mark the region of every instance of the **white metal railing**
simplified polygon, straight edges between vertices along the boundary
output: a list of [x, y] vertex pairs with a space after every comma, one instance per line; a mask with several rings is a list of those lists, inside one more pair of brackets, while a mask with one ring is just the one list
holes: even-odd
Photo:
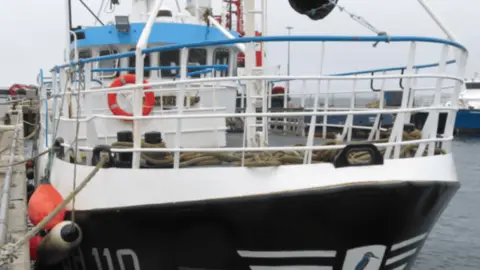
[[[120, 116], [100, 114], [93, 114], [90, 116], [77, 120], [84, 123], [95, 119], [126, 120], [136, 119], [140, 120], [145, 119], [180, 119], [195, 118], [199, 119], [204, 118], [233, 117], [272, 117], [287, 116], [291, 117], [306, 116], [325, 116], [346, 115], [350, 116], [357, 115], [366, 115], [377, 114], [376, 120], [380, 114], [395, 114], [424, 111], [454, 111], [455, 108], [440, 106], [428, 106], [430, 107], [404, 108], [396, 108], [384, 109], [366, 108], [362, 109], [358, 108], [344, 108], [344, 112], [339, 108], [310, 112], [306, 111], [302, 112], [296, 112], [238, 113], [221, 113], [219, 112], [207, 114], [187, 115], [178, 114], [168, 115], [130, 116]], [[331, 147], [310, 145], [306, 147], [262, 147], [216, 148], [212, 149], [206, 148], [184, 148], [176, 147], [165, 149], [143, 149], [139, 147], [135, 147], [126, 150], [122, 149], [111, 149], [115, 152], [142, 152], [174, 152], [179, 148], [183, 152], [201, 151], [205, 152], [216, 151], [264, 151], [287, 150], [300, 150], [337, 149], [341, 147], [337, 146]], [[410, 141], [407, 143], [425, 143], [446, 141], [452, 138], [447, 136], [443, 138], [430, 138], [419, 140]], [[356, 128], [354, 125], [348, 123], [345, 125], [337, 125], [340, 127], [345, 127], [341, 137], [345, 137], [345, 129], [348, 136], [347, 141], [351, 141], [351, 129]], [[107, 92], [117, 92], [116, 88], [112, 89], [106, 89], [97, 93], [94, 91], [85, 91], [85, 95], [94, 95], [103, 94]], [[378, 146], [401, 146], [407, 142], [397, 142], [379, 143]], [[368, 79], [372, 76], [365, 76], [365, 78], [358, 76], [355, 78], [342, 78], [354, 81], [364, 79]], [[206, 81], [211, 80], [210, 78], [192, 80], [191, 84], [201, 81]], [[79, 149], [86, 151], [90, 151], [93, 147], [80, 147]], [[78, 121], [75, 119], [59, 118], [65, 121]], [[446, 78], [452, 80], [457, 80], [457, 78], [450, 78]], [[356, 89], [352, 87], [352, 95]], [[230, 78], [221, 78], [221, 80], [227, 80]], [[317, 122], [314, 126], [322, 124]], [[182, 91], [182, 89], [176, 89], [176, 91]], [[330, 79], [322, 77], [323, 80]], [[258, 77], [248, 79], [258, 79]], [[64, 145], [69, 147], [69, 144]], [[324, 123], [323, 125], [329, 125]]]
[[[458, 106], [447, 106], [439, 101], [443, 90], [449, 90], [452, 104], [456, 104], [462, 84], [466, 53], [460, 46], [452, 42], [435, 40], [431, 42], [443, 43], [439, 65], [429, 66], [438, 68], [437, 73], [419, 73], [419, 67], [414, 65], [414, 61], [417, 43], [430, 39], [420, 38], [408, 41], [410, 46], [408, 59], [404, 74], [387, 74], [385, 70], [376, 71], [380, 75], [368, 75], [364, 72], [336, 75], [292, 76], [253, 75], [238, 77], [227, 77], [187, 79], [186, 73], [188, 46], [200, 48], [202, 44], [185, 45], [169, 49], [180, 49], [180, 79], [176, 81], [154, 81], [143, 84], [143, 42], [149, 33], [145, 31], [138, 43], [137, 58], [137, 84], [113, 88], [91, 89], [91, 73], [93, 60], [85, 60], [83, 64], [86, 89], [79, 92], [85, 100], [81, 106], [85, 106], [80, 119], [69, 119], [65, 117], [68, 106], [53, 106], [54, 121], [77, 121], [85, 125], [92, 121], [116, 121], [127, 120], [131, 121], [135, 141], [131, 149], [111, 149], [117, 152], [133, 152], [135, 161], [132, 168], [136, 168], [140, 161], [140, 152], [174, 152], [174, 168], [179, 168], [180, 152], [270, 151], [283, 150], [307, 150], [304, 163], [311, 163], [311, 151], [322, 149], [340, 149], [342, 145], [330, 146], [313, 146], [315, 126], [322, 126], [324, 136], [327, 127], [336, 125], [328, 122], [328, 116], [346, 116], [346, 122], [336, 126], [342, 128], [341, 139], [347, 143], [352, 140], [352, 130], [359, 127], [354, 125], [353, 116], [374, 115], [374, 125], [364, 128], [370, 131], [368, 140], [379, 139], [379, 130], [378, 125], [382, 114], [396, 115], [388, 142], [374, 142], [379, 146], [386, 147], [385, 158], [399, 158], [401, 145], [414, 143], [422, 145], [415, 154], [422, 156], [428, 145], [428, 154], [433, 156], [434, 144], [443, 141], [442, 148], [449, 153], [453, 130], [453, 121]], [[215, 147], [211, 148], [181, 147], [182, 135], [185, 131], [182, 127], [182, 119], [211, 119], [228, 117], [244, 118], [245, 123], [243, 147]], [[316, 81], [318, 86], [313, 94], [313, 107], [308, 111], [290, 111], [268, 112], [265, 101], [272, 97], [271, 91], [264, 88], [255, 89], [255, 84], [264, 85], [273, 80], [285, 80]], [[240, 81], [246, 85], [245, 98], [245, 112], [231, 113], [214, 109], [222, 105], [211, 106], [211, 111], [201, 114], [190, 108], [183, 107], [184, 96], [193, 89], [197, 91], [210, 91], [214, 101], [216, 95], [227, 88], [219, 87], [220, 83], [234, 83]], [[259, 132], [268, 139], [268, 129], [263, 128], [270, 123], [267, 118], [278, 117], [304, 117], [311, 116], [305, 147], [269, 147], [255, 141]], [[169, 120], [175, 121], [174, 142], [165, 149], [144, 149], [140, 147], [142, 123], [147, 120]], [[134, 92], [134, 112], [132, 116], [120, 116], [94, 113], [95, 109], [90, 106], [93, 96], [121, 92]], [[175, 94], [177, 103], [173, 113], [163, 113], [163, 108], [155, 115], [141, 115], [143, 87], [152, 87], [150, 91], [162, 94], [167, 92]], [[363, 81], [373, 80], [380, 80], [381, 87], [374, 92], [379, 101], [378, 108], [358, 108], [354, 95], [365, 91], [357, 86]], [[428, 120], [422, 130], [421, 139], [404, 142], [402, 139], [404, 124], [410, 122], [410, 115], [416, 112], [429, 112]], [[384, 103], [385, 94], [401, 89], [386, 88], [386, 81], [403, 80], [401, 105], [397, 107], [386, 107]], [[61, 91], [53, 91], [52, 95], [57, 103], [68, 97], [79, 95], [75, 91], [65, 94], [68, 78], [66, 69], [61, 68], [59, 73]], [[447, 60], [449, 46], [456, 46], [461, 53], [456, 74], [447, 74], [445, 66], [451, 62]], [[428, 89], [434, 93], [434, 102], [428, 106], [413, 106], [414, 94]], [[350, 101], [347, 108], [332, 108], [330, 104], [331, 95], [341, 93], [350, 94]], [[443, 137], [437, 138], [438, 112], [448, 112], [447, 124]], [[334, 92], [331, 85], [338, 81], [349, 81], [351, 85], [348, 90]], [[326, 40], [335, 40], [339, 37], [288, 37], [299, 40], [320, 40], [324, 46]], [[288, 41], [287, 37], [263, 37], [258, 39]], [[434, 80], [434, 86], [419, 86], [421, 81]], [[95, 145], [80, 146], [81, 150], [90, 151]], [[221, 41], [232, 44], [243, 39]], [[368, 37], [364, 40], [380, 40], [380, 37]], [[389, 41], [402, 40], [406, 38], [391, 37]], [[323, 117], [323, 124], [316, 121], [316, 116]], [[215, 132], [223, 132], [219, 128], [215, 126]], [[255, 101], [261, 101], [259, 106], [254, 105]], [[248, 43], [251, 38], [246, 38], [244, 43]], [[63, 111], [63, 117], [59, 116], [59, 111]], [[262, 118], [261, 125], [256, 119]], [[150, 48], [149, 53], [157, 50]], [[253, 74], [251, 68], [247, 74]], [[56, 74], [52, 74], [52, 78], [57, 78]], [[66, 142], [66, 147], [72, 143]], [[356, 42], [358, 37], [351, 40]]]

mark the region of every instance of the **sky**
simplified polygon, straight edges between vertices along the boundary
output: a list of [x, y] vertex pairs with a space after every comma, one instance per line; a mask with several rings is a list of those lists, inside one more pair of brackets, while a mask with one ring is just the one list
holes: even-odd
[[[0, 34], [2, 38], [0, 54], [0, 87], [8, 86], [14, 83], [35, 83], [40, 68], [48, 69], [63, 62], [63, 54], [66, 24], [64, 0], [17, 0], [13, 1], [3, 0], [0, 4]], [[408, 44], [379, 44], [376, 49], [369, 44], [352, 43], [348, 44], [325, 44], [325, 60], [321, 66], [321, 46], [317, 43], [291, 43], [291, 73], [297, 75], [318, 75], [322, 68], [324, 74], [361, 70], [367, 68], [377, 68], [407, 65]], [[415, 0], [340, 0], [339, 4], [349, 11], [361, 16], [374, 26], [390, 35], [413, 35], [446, 38], [441, 30]], [[312, 21], [305, 16], [299, 14], [292, 10], [287, 0], [268, 0], [268, 22], [266, 26], [268, 35], [285, 35], [287, 26], [293, 27], [292, 35], [376, 35], [369, 30], [351, 19], [347, 14], [336, 9], [324, 20]], [[469, 54], [466, 76], [471, 78], [474, 72], [480, 72], [480, 17], [480, 0], [428, 0], [430, 6], [455, 36], [460, 43], [467, 47]], [[286, 73], [287, 53], [287, 43], [267, 44], [267, 66], [272, 69], [280, 64], [282, 73]], [[416, 53], [415, 64], [438, 62], [440, 58], [440, 46], [427, 46], [419, 45]], [[92, 25], [94, 20], [76, 0], [72, 0], [74, 4], [73, 19], [74, 25]], [[118, 15], [127, 15], [132, 0], [120, 0], [121, 6], [117, 10]], [[101, 1], [85, 0], [96, 12]], [[220, 0], [213, 0], [215, 11], [220, 7]], [[165, 0], [174, 9], [174, 1]], [[184, 7], [184, 0], [179, 3]]]

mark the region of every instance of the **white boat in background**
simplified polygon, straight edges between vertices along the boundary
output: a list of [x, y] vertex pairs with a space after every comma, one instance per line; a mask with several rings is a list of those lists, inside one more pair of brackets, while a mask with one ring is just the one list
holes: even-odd
[[457, 114], [455, 125], [455, 130], [457, 135], [476, 135], [480, 134], [480, 77], [477, 71], [474, 76], [474, 77], [465, 81], [465, 89], [460, 93], [459, 100], [459, 110]]
[[479, 110], [480, 108], [480, 75], [477, 71], [473, 77], [473, 78], [465, 80], [465, 90], [460, 93], [460, 98], [459, 96], [460, 103], [462, 108], [467, 109], [472, 109]]
[[[175, 16], [162, 0], [134, 0], [130, 16], [116, 16], [114, 24], [78, 28], [66, 34], [69, 61], [51, 68], [50, 84], [40, 75], [42, 103], [38, 152], [51, 151], [36, 162], [37, 175], [42, 178], [29, 203], [30, 218], [35, 225], [65, 199], [66, 209], [49, 222], [42, 234], [43, 239], [38, 248], [37, 269], [132, 269], [136, 270], [177, 269], [409, 269], [435, 223], [459, 187], [451, 149], [457, 107], [441, 104], [440, 99], [444, 85], [454, 85], [448, 96], [454, 105], [462, 88], [467, 49], [455, 41], [429, 37], [376, 35], [366, 36], [266, 36], [265, 0], [260, 11], [254, 0], [244, 0], [237, 6], [247, 11], [244, 20], [244, 36], [226, 29], [211, 12], [209, 1], [186, 1], [190, 16]], [[374, 72], [359, 71], [333, 75], [319, 74], [314, 70], [301, 76], [270, 75], [264, 66], [266, 55], [255, 51], [269, 42], [316, 42], [325, 56], [331, 43], [364, 43], [403, 46], [408, 49], [407, 65], [400, 68], [385, 67]], [[271, 110], [269, 83], [276, 80], [312, 81], [318, 83], [312, 109], [307, 111]], [[357, 83], [375, 80], [381, 87], [374, 89], [380, 100], [377, 108], [357, 108], [353, 97], [349, 108], [328, 108], [328, 99], [335, 84], [349, 81], [352, 98], [357, 92]], [[323, 19], [338, 5], [337, 1], [289, 0], [291, 7], [315, 21]], [[309, 128], [304, 136], [270, 133], [270, 118], [309, 118]], [[347, 115], [340, 134], [332, 141], [314, 136], [317, 117], [322, 117], [325, 128], [329, 117]], [[416, 68], [415, 55], [422, 44], [436, 45], [441, 53], [430, 68]], [[374, 114], [367, 141], [352, 142], [353, 117]], [[384, 107], [385, 83], [403, 81], [403, 95], [399, 107]], [[434, 102], [425, 108], [412, 106], [418, 85], [426, 84], [435, 89]], [[227, 134], [226, 118], [242, 117], [245, 121], [243, 134]], [[409, 125], [411, 113], [429, 112], [423, 130], [415, 130]], [[246, 94], [245, 112], [235, 113], [237, 90]], [[446, 127], [441, 137], [436, 136], [439, 112], [447, 112]], [[380, 129], [383, 114], [395, 114], [392, 128], [385, 132]], [[238, 56], [242, 52], [245, 58], [244, 76], [238, 76]], [[262, 21], [261, 36], [257, 36], [255, 26], [260, 17]], [[445, 65], [456, 65], [452, 75], [446, 71]], [[357, 54], [354, 48], [342, 54]], [[419, 0], [423, 7], [433, 14], [423, 1]], [[377, 52], [369, 49], [372, 59]]]

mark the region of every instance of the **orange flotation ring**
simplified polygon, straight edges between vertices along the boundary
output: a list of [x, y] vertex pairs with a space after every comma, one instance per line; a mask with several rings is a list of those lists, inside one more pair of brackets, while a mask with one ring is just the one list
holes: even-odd
[[[109, 93], [107, 99], [109, 108], [114, 115], [123, 116], [132, 116], [132, 114], [125, 111], [118, 105], [117, 100], [117, 93]], [[144, 93], [145, 97], [143, 105], [142, 114], [146, 115], [150, 114], [153, 109], [155, 102], [155, 97], [154, 92], [149, 91]], [[113, 88], [123, 86], [127, 84], [136, 84], [136, 78], [134, 74], [127, 74], [117, 78], [111, 83], [110, 88]], [[144, 87], [144, 91], [152, 88], [148, 86]], [[144, 79], [143, 83], [147, 85], [148, 81]]]

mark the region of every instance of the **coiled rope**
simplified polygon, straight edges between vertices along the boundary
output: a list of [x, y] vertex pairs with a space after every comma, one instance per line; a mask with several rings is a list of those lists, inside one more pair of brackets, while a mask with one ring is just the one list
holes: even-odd
[[[243, 166], [248, 167], [258, 167], [303, 164], [304, 160], [305, 150], [287, 150], [289, 151], [255, 152], [246, 152], [244, 155], [245, 158]], [[180, 154], [180, 167], [220, 165], [242, 166], [242, 152], [189, 152]], [[155, 153], [149, 153], [143, 152], [140, 157], [150, 164], [163, 166], [172, 165], [174, 159], [172, 154], [167, 152]], [[329, 149], [327, 150], [316, 150], [312, 151], [312, 163], [333, 162], [336, 156], [342, 149]], [[418, 148], [418, 144], [409, 144], [401, 146], [400, 158], [413, 157]], [[352, 163], [361, 162], [369, 159], [370, 153], [358, 151], [350, 155], [349, 159]], [[414, 130], [413, 132], [403, 132], [403, 140], [408, 141], [421, 139], [422, 135], [420, 130]], [[142, 141], [141, 148], [166, 148], [166, 143], [161, 143], [153, 144]], [[114, 142], [111, 147], [124, 149], [133, 147], [133, 143], [129, 142]], [[388, 138], [372, 141], [361, 141], [353, 143], [379, 143], [388, 142]], [[343, 142], [336, 140], [329, 140], [321, 145], [341, 145]], [[446, 153], [441, 149], [436, 147], [435, 152], [436, 155]], [[379, 151], [384, 154], [387, 147], [379, 147]], [[295, 146], [305, 146], [296, 144]], [[428, 154], [425, 151], [424, 155]]]

